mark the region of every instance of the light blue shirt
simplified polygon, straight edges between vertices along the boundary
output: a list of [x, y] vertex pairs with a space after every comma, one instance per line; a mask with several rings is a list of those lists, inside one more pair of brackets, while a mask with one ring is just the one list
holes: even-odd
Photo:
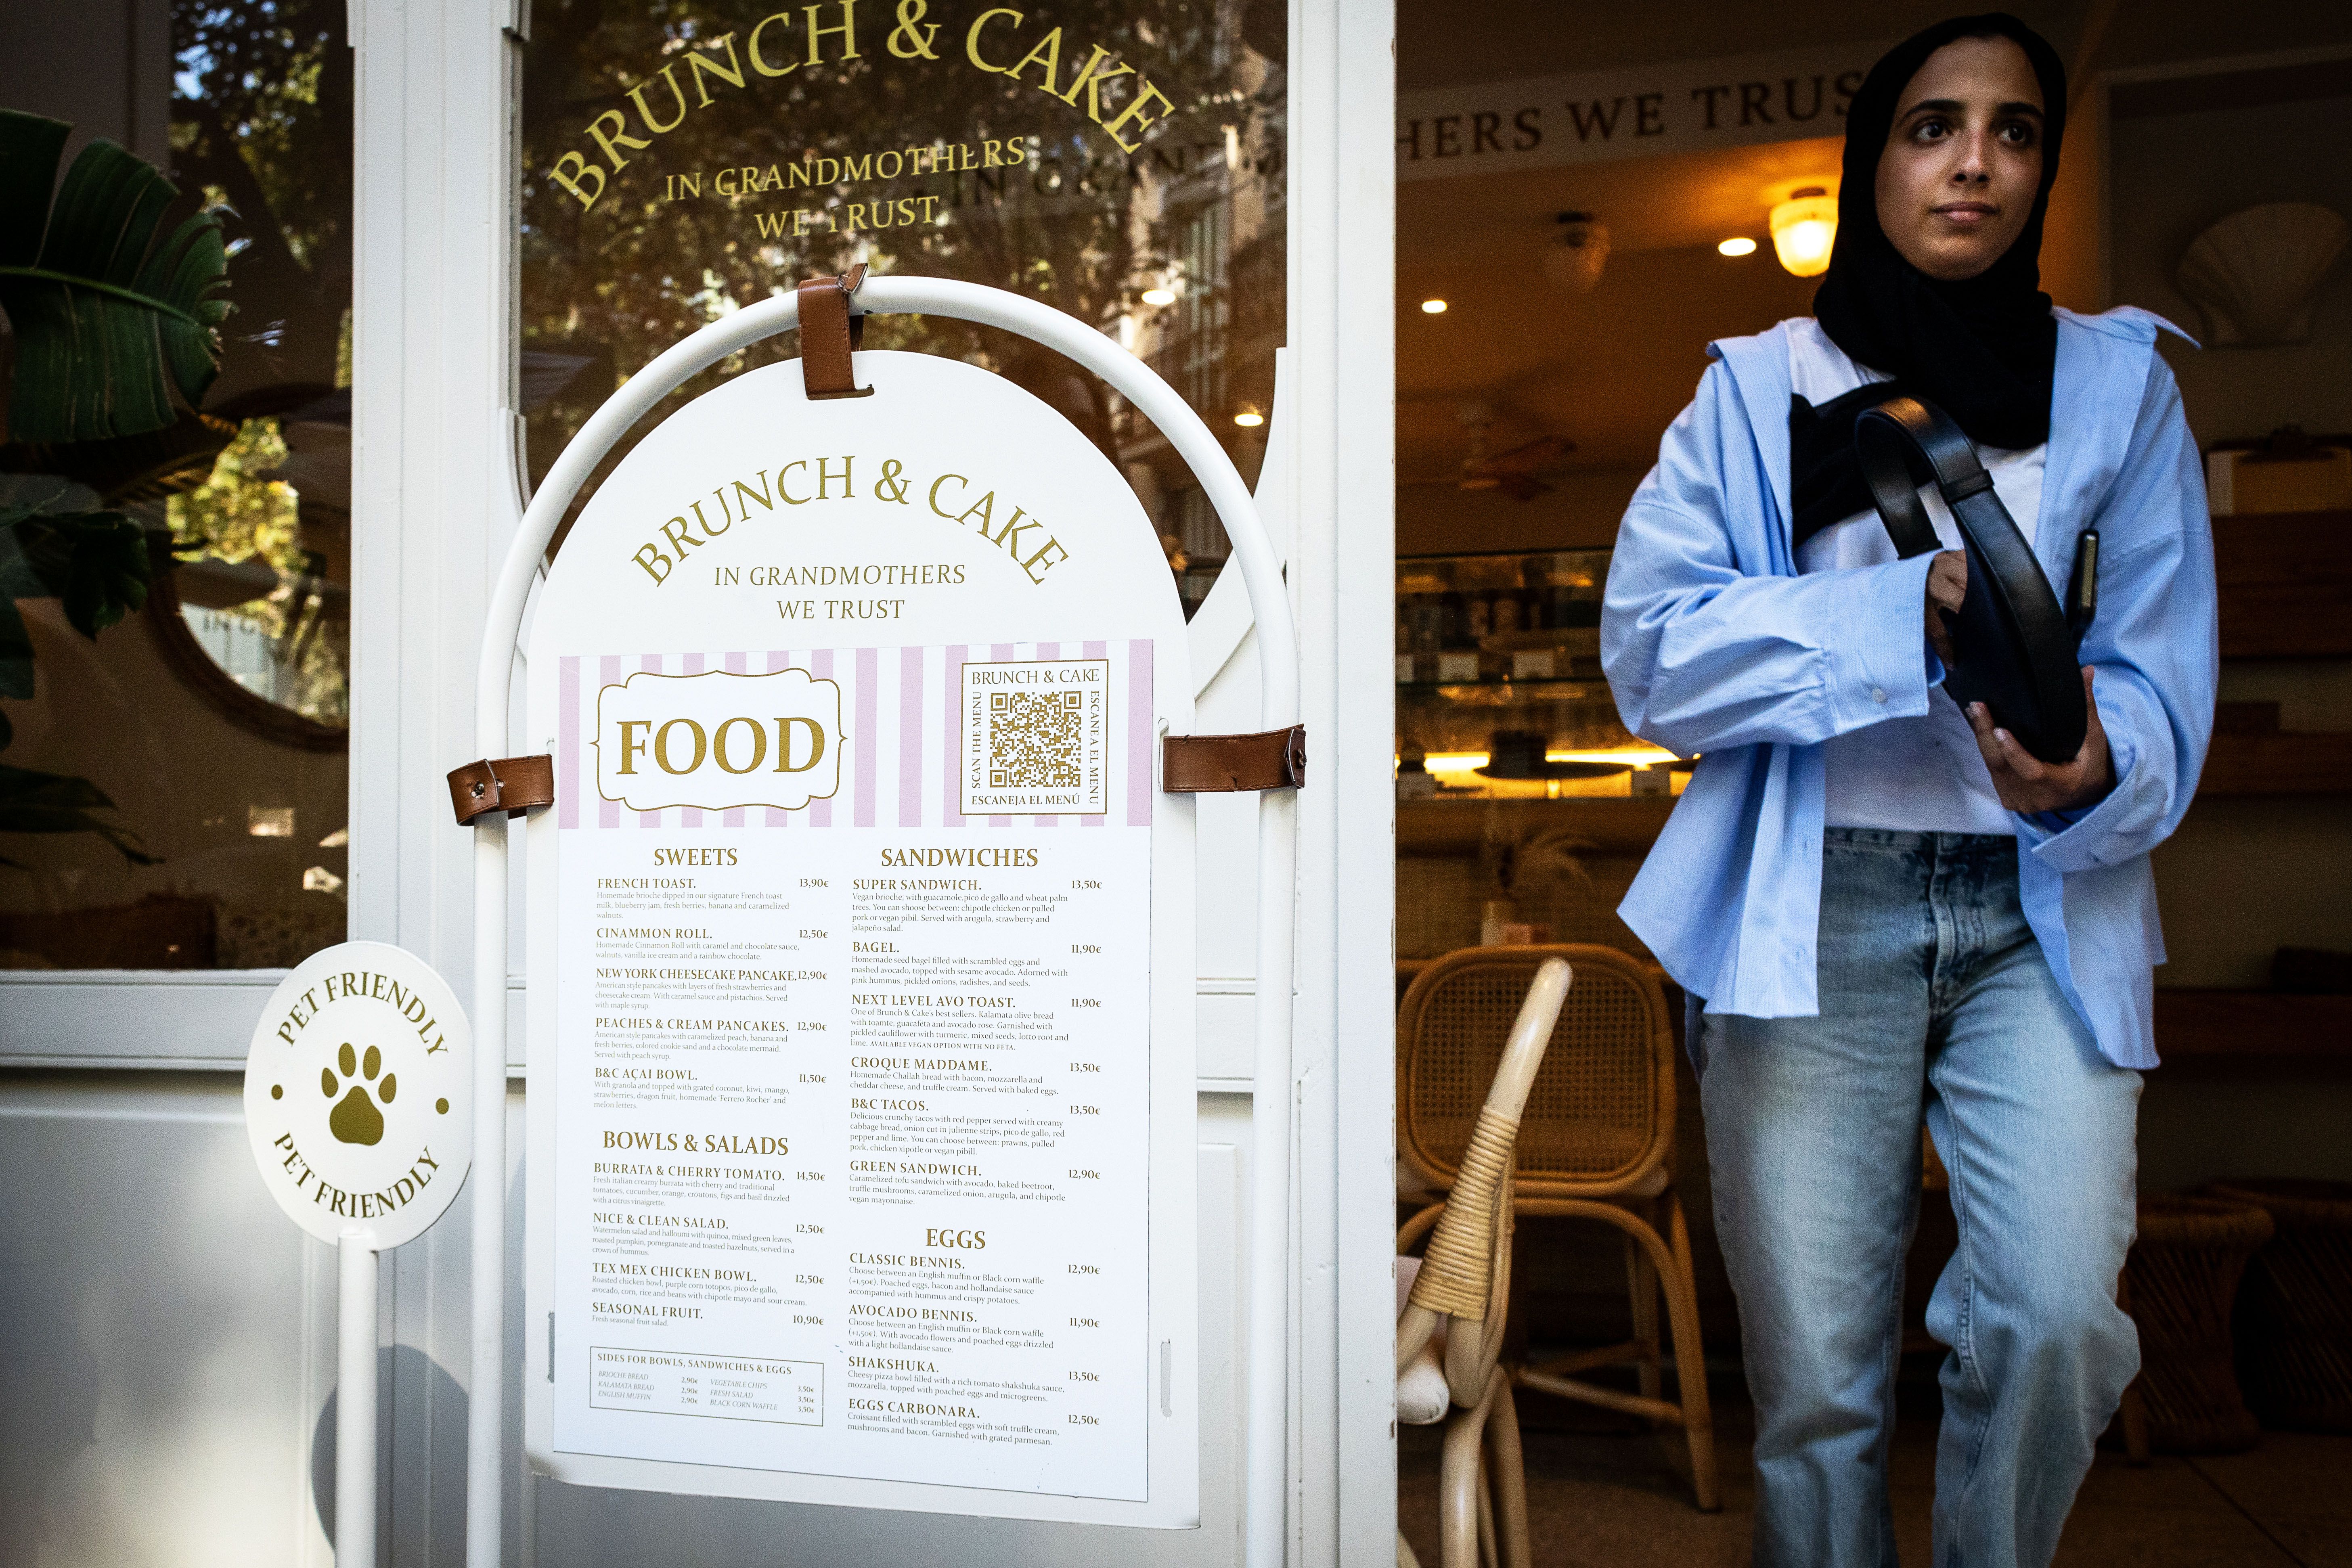
[[[1701, 761], [1619, 913], [1706, 1011], [1767, 1017], [1815, 1016], [1825, 741], [1892, 718], [1923, 716], [1942, 668], [1925, 648], [1923, 606], [1929, 557], [1801, 575], [1790, 544], [1789, 346], [1780, 329], [1715, 343], [1695, 401], [1672, 425], [1621, 526], [1606, 590], [1601, 655], [1622, 720], [1636, 735]], [[2035, 555], [2063, 592], [2081, 531], [2101, 532], [2098, 614], [2083, 645], [2118, 782], [2096, 805], [2072, 814], [2015, 815], [2022, 904], [2053, 974], [2108, 1058], [2124, 1067], [2153, 1067], [2152, 967], [2165, 960], [2147, 853], [2175, 829], [2191, 800], [2210, 736], [2218, 669], [2215, 578], [2201, 466], [2170, 370], [2153, 350], [2160, 318], [2128, 307], [2092, 318], [2060, 310], [2053, 404]]]

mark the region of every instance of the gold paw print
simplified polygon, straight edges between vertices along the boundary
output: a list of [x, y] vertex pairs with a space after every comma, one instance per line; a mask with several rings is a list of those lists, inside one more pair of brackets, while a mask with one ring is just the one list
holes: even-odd
[[329, 1127], [336, 1140], [348, 1144], [373, 1145], [382, 1139], [384, 1123], [377, 1100], [389, 1105], [396, 1096], [396, 1075], [386, 1073], [377, 1081], [382, 1063], [381, 1052], [373, 1045], [366, 1048], [363, 1058], [356, 1059], [352, 1045], [346, 1042], [339, 1049], [337, 1060], [341, 1075], [332, 1068], [321, 1069], [322, 1093], [332, 1100], [341, 1089], [344, 1081], [358, 1076], [368, 1081], [352, 1083], [330, 1114]]

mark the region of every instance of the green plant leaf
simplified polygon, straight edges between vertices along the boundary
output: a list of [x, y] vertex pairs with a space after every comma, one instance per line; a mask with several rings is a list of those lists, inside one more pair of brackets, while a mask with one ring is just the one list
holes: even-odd
[[174, 396], [193, 408], [217, 374], [220, 351], [216, 327], [230, 307], [214, 292], [226, 282], [226, 259], [219, 223], [208, 212], [189, 217], [158, 246], [155, 230], [179, 192], [158, 170], [112, 142], [97, 139], [83, 148], [50, 197], [68, 125], [18, 111], [0, 110], [0, 302], [15, 330], [16, 363], [9, 400], [9, 437], [19, 443], [53, 443], [118, 437], [163, 429], [179, 416]]
[[35, 695], [32, 646], [27, 629], [17, 606], [18, 599], [47, 597], [52, 591], [41, 581], [18, 537], [15, 522], [27, 513], [14, 508], [0, 512], [0, 697], [29, 701]]
[[59, 496], [20, 499], [0, 506], [0, 696], [29, 700], [35, 694], [31, 640], [16, 602], [20, 599], [55, 597], [61, 601], [69, 623], [90, 639], [144, 605], [157, 559], [170, 564], [168, 550], [134, 520], [117, 510], [44, 511], [39, 507], [63, 499]]
[[[91, 814], [115, 809], [111, 799], [87, 779], [0, 764], [0, 833], [47, 834], [89, 832], [100, 836], [131, 865], [160, 865], [160, 858], [147, 852], [138, 834]], [[15, 866], [19, 863], [0, 856], [0, 863]]]

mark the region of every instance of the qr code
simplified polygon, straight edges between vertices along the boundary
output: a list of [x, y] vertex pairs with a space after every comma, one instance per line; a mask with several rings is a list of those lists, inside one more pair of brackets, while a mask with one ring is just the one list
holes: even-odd
[[1042, 692], [1002, 691], [989, 693], [990, 754], [987, 778], [991, 789], [1074, 789], [1082, 786], [1083, 696], [1076, 690]]
[[1109, 794], [1110, 663], [1082, 659], [968, 663], [961, 667], [962, 757], [960, 769], [963, 815], [1093, 816], [1108, 811]]

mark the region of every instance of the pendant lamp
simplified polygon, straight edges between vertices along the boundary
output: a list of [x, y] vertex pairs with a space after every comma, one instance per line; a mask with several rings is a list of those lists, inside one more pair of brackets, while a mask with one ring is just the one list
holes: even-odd
[[1837, 199], [1822, 186], [1806, 186], [1792, 193], [1790, 198], [1772, 206], [1769, 215], [1769, 227], [1779, 261], [1793, 277], [1811, 278], [1825, 272], [1830, 263], [1837, 227]]

